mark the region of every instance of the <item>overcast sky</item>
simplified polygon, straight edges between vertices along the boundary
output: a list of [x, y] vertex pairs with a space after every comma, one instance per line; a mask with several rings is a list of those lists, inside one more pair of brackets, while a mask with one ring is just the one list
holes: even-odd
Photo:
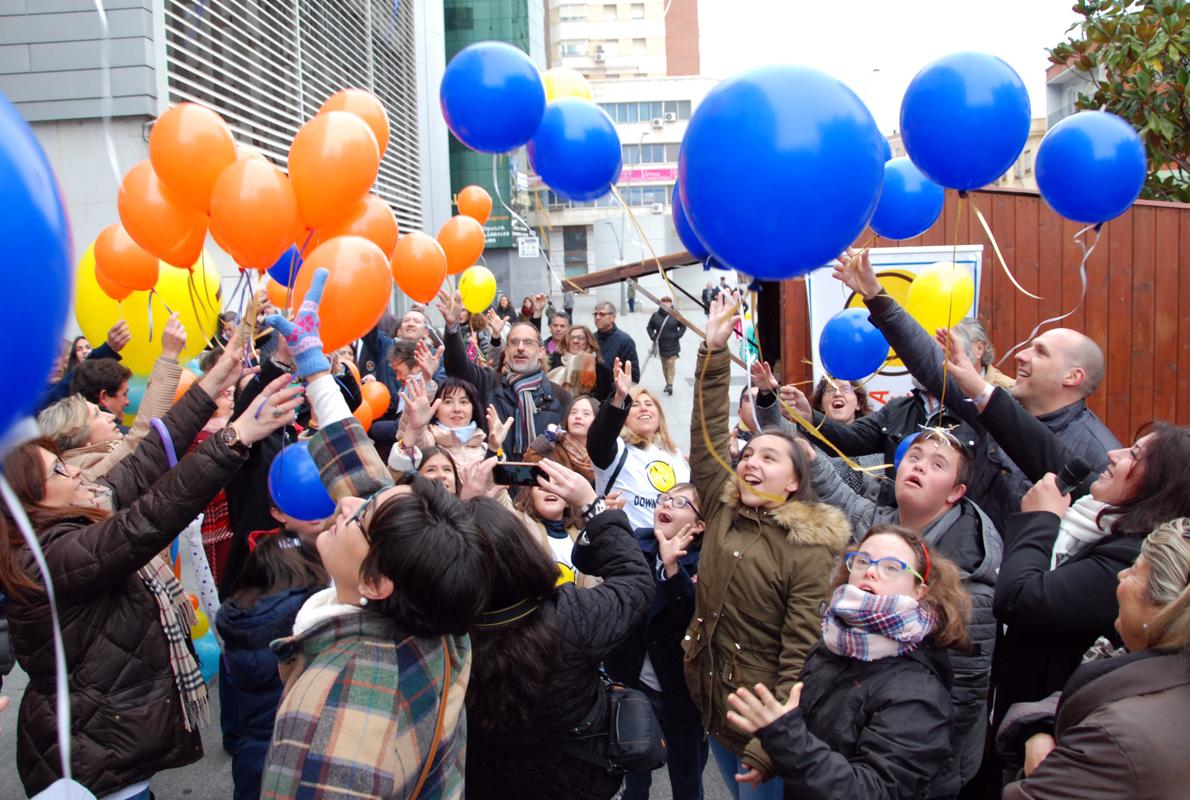
[[1029, 89], [1034, 117], [1045, 116], [1044, 72], [1048, 63], [1044, 48], [1057, 44], [1077, 17], [1071, 10], [1071, 0], [811, 0], [699, 0], [701, 72], [722, 79], [751, 67], [781, 63], [810, 65], [845, 81], [867, 103], [883, 133], [897, 131], [901, 98], [912, 77], [928, 62], [953, 51], [975, 50], [997, 55], [1014, 67]]

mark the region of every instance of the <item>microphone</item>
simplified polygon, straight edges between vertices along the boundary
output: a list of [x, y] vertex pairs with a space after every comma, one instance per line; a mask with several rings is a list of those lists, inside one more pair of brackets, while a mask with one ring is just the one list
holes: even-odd
[[1086, 481], [1094, 472], [1093, 468], [1084, 458], [1076, 457], [1062, 467], [1056, 477], [1056, 483], [1061, 494], [1068, 495]]

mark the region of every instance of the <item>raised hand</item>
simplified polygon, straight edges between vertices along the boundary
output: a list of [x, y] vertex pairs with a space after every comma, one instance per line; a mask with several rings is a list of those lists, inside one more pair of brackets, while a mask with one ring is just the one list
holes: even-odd
[[591, 484], [580, 474], [548, 459], [544, 459], [537, 463], [547, 475], [537, 477], [538, 486], [557, 495], [564, 500], [574, 509], [581, 509], [595, 500], [597, 496]]
[[301, 404], [305, 388], [300, 385], [290, 385], [292, 377], [285, 373], [269, 383], [255, 400], [246, 408], [242, 414], [229, 424], [237, 430], [242, 443], [249, 446], [265, 438], [273, 432], [294, 422], [296, 410]]
[[604, 497], [605, 506], [609, 509], [622, 510], [627, 506], [627, 498], [625, 498], [620, 490], [614, 490], [607, 493]]
[[403, 414], [411, 432], [419, 432], [428, 425], [441, 404], [441, 399], [431, 402], [424, 381], [420, 375], [412, 375], [406, 382], [399, 394], [404, 401], [404, 409]]
[[954, 376], [964, 394], [971, 399], [980, 396], [988, 386], [987, 381], [974, 366], [970, 360], [961, 342], [951, 329], [939, 328], [936, 332], [935, 337], [949, 362], [948, 367], [949, 374]]
[[615, 390], [612, 404], [622, 407], [627, 396], [633, 384], [632, 375], [632, 361], [622, 362], [617, 356], [613, 365], [613, 381]]
[[729, 694], [727, 700], [730, 709], [727, 713], [727, 720], [735, 727], [745, 733], [752, 735], [798, 707], [803, 684], [799, 681], [792, 689], [789, 697], [785, 704], [781, 704], [763, 684], [755, 684], [755, 695], [746, 688], [742, 687]]
[[750, 373], [753, 385], [757, 386], [760, 391], [776, 391], [780, 384], [774, 376], [770, 365], [766, 362], [756, 360], [750, 367]]
[[439, 346], [435, 351], [431, 351], [424, 341], [419, 341], [415, 347], [414, 358], [418, 368], [427, 380], [433, 380], [438, 370], [441, 358], [444, 352], [444, 346]]
[[832, 277], [839, 280], [866, 299], [874, 296], [880, 292], [882, 288], [870, 263], [869, 252], [867, 248], [857, 251], [849, 247], [845, 252], [838, 257], [839, 265], [834, 267]]
[[741, 319], [737, 312], [739, 305], [739, 295], [737, 291], [722, 292], [712, 300], [706, 322], [706, 345], [708, 349], [713, 350], [721, 349], [725, 347], [734, 327]]
[[812, 421], [812, 408], [809, 400], [805, 394], [794, 385], [790, 384], [779, 387], [778, 395], [782, 403], [791, 407], [800, 416], [807, 421]]
[[241, 329], [237, 328], [229, 339], [219, 359], [198, 381], [199, 385], [212, 400], [216, 400], [223, 391], [232, 386], [242, 377], [259, 372], [259, 367], [249, 367], [244, 355], [243, 334]]
[[534, 317], [540, 317], [547, 303], [547, 296], [543, 293], [538, 293], [532, 297], [531, 302]]
[[459, 500], [466, 500], [487, 495], [496, 495], [505, 488], [494, 484], [491, 477], [493, 469], [500, 459], [493, 456], [480, 462], [461, 465]]
[[110, 328], [106, 339], [107, 343], [114, 351], [119, 352], [128, 344], [131, 339], [131, 334], [129, 325], [126, 320], [120, 320]]
[[161, 338], [162, 344], [162, 356], [170, 360], [176, 361], [185, 347], [187, 339], [186, 327], [180, 322], [178, 313], [172, 313], [166, 324]]
[[309, 289], [299, 309], [296, 319], [292, 322], [279, 315], [274, 314], [267, 317], [266, 322], [285, 338], [299, 374], [303, 378], [309, 378], [323, 372], [329, 372], [330, 364], [324, 353], [319, 328], [319, 305], [329, 273], [324, 269], [318, 269], [314, 275]]
[[697, 532], [695, 524], [689, 523], [682, 527], [672, 539], [667, 539], [662, 535], [655, 532], [655, 537], [658, 544], [658, 556], [661, 560], [666, 577], [670, 578], [677, 574], [679, 570], [678, 560], [687, 553], [687, 548], [693, 540]]
[[498, 413], [493, 405], [489, 405], [486, 410], [486, 418], [488, 430], [488, 448], [493, 452], [501, 453], [505, 441], [514, 421], [514, 417], [510, 415], [507, 419], [501, 421]]
[[447, 327], [453, 326], [459, 323], [463, 308], [461, 294], [448, 288], [444, 288], [439, 291], [434, 304], [442, 315]]

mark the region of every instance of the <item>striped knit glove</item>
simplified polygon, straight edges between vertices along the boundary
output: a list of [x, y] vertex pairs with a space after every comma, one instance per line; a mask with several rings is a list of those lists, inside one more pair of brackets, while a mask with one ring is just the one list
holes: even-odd
[[299, 377], [305, 378], [322, 371], [329, 371], [331, 365], [323, 352], [323, 344], [320, 337], [318, 309], [325, 284], [329, 274], [326, 269], [318, 269], [315, 273], [308, 291], [299, 309], [296, 319], [292, 322], [279, 315], [269, 315], [266, 319], [267, 323], [284, 336], [294, 360]]

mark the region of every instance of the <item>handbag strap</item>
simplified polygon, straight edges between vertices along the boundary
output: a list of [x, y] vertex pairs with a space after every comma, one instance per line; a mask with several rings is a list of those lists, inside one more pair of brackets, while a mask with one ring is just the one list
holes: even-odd
[[621, 456], [615, 468], [611, 474], [605, 486], [604, 495], [610, 492], [614, 489], [614, 485], [622, 470], [628, 457], [628, 446], [625, 442]]
[[437, 753], [443, 731], [446, 711], [448, 694], [452, 676], [450, 656], [445, 636], [442, 640], [442, 647], [444, 658], [444, 682], [436, 726], [429, 753], [418, 781], [409, 800], [417, 799], [428, 777]]

